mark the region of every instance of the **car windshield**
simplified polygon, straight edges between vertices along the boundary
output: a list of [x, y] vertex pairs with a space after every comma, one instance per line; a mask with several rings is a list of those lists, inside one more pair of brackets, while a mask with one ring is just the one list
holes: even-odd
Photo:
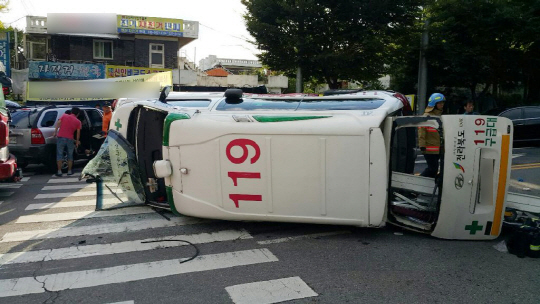
[[361, 99], [340, 99], [312, 100], [308, 99], [302, 100], [290, 99], [292, 100], [274, 99], [244, 99], [238, 103], [228, 103], [224, 99], [216, 108], [217, 111], [239, 111], [262, 110], [287, 110], [291, 111], [302, 110], [310, 110], [314, 111], [323, 110], [371, 110], [379, 108], [385, 101], [384, 99], [366, 98]]
[[81, 174], [82, 178], [88, 178], [99, 177], [106, 185], [110, 184], [113, 187], [120, 187], [122, 191], [122, 196], [130, 202], [137, 203], [145, 203], [144, 187], [141, 183], [140, 172], [133, 146], [119, 133], [113, 130], [109, 130], [108, 135], [97, 154], [85, 167]]
[[32, 126], [32, 124], [38, 115], [39, 113], [38, 111], [34, 110], [30, 111], [25, 110], [21, 111], [17, 111], [11, 114], [11, 121], [10, 126], [13, 128], [28, 128]]

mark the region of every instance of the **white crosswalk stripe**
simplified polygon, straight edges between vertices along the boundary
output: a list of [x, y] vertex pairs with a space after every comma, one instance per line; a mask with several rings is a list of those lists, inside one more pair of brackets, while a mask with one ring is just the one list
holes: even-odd
[[80, 178], [76, 177], [74, 178], [59, 178], [51, 179], [47, 182], [50, 183], [59, 184], [68, 183], [81, 182], [85, 182], [78, 179]]
[[[41, 203], [29, 204], [24, 210], [37, 210], [41, 209], [62, 208], [76, 207], [95, 206], [96, 204], [96, 199], [92, 199], [90, 200], [81, 200], [63, 201], [51, 203]], [[104, 206], [108, 205], [122, 203], [118, 199], [114, 198], [112, 199], [103, 199], [103, 204]]]
[[14, 194], [14, 192], [0, 192], [0, 197], [8, 197]]
[[[89, 196], [95, 196], [96, 194], [96, 190], [92, 190], [94, 191], [85, 191], [71, 192], [53, 193], [39, 194], [33, 199], [41, 199], [60, 198], [74, 197]], [[119, 189], [115, 191], [117, 194], [124, 193]], [[109, 193], [104, 193], [107, 194]]]
[[244, 284], [227, 287], [226, 290], [235, 304], [252, 304], [250, 303], [266, 304], [275, 303], [317, 296], [317, 294], [299, 277], [291, 277], [282, 279]]
[[54, 190], [81, 189], [92, 188], [96, 188], [96, 185], [94, 184], [89, 184], [86, 183], [82, 184], [74, 184], [68, 185], [50, 186], [46, 186], [41, 189], [42, 190]]
[[33, 223], [46, 222], [61, 221], [70, 220], [85, 219], [103, 217], [107, 217], [127, 215], [134, 215], [148, 213], [154, 213], [155, 211], [148, 207], [131, 207], [133, 208], [120, 209], [108, 211], [89, 211], [69, 212], [65, 213], [43, 214], [38, 214], [18, 217], [20, 218], [15, 223]]
[[0, 189], [15, 189], [19, 188], [23, 186], [23, 184], [19, 183], [8, 183], [4, 184], [0, 184]]
[[0, 280], [0, 297], [5, 297], [30, 294], [42, 293], [46, 291], [60, 291], [68, 289], [75, 289], [150, 279], [195, 272], [213, 270], [278, 261], [278, 258], [267, 249], [256, 249], [199, 256], [190, 262], [179, 264], [179, 259], [167, 260], [118, 266], [106, 268], [78, 271], [23, 278]]
[[165, 237], [105, 244], [101, 244], [71, 247], [56, 249], [0, 254], [0, 265], [22, 263], [82, 258], [104, 255], [151, 250], [161, 248], [168, 248], [188, 245], [187, 243], [171, 241], [169, 240], [179, 239], [190, 242], [194, 244], [199, 244], [228, 241], [240, 239], [249, 239], [253, 237], [247, 231], [233, 230], [224, 230], [211, 233], [204, 233], [192, 235], [174, 235]]
[[11, 232], [5, 234], [0, 241], [1, 242], [8, 242], [23, 241], [41, 239], [48, 239], [79, 236], [88, 235], [95, 235], [113, 233], [138, 231], [150, 229], [196, 224], [206, 222], [207, 220], [197, 218], [185, 217], [177, 217], [167, 220], [156, 214], [148, 219], [143, 218], [136, 221], [131, 221], [118, 223], [90, 225], [86, 226], [75, 226], [63, 227], [55, 229], [47, 229], [23, 231]]
[[30, 177], [23, 177], [21, 180], [21, 182], [28, 182], [30, 179]]

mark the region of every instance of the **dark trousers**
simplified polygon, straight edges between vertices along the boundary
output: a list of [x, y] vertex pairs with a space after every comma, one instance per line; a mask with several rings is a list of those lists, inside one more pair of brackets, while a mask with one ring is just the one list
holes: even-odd
[[439, 154], [424, 154], [424, 157], [427, 163], [427, 167], [421, 174], [421, 176], [434, 178], [437, 176], [439, 164]]

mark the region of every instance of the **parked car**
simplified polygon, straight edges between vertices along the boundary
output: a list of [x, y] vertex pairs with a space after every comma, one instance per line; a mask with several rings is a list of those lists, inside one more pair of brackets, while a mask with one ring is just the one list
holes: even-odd
[[[20, 109], [12, 114], [12, 131], [9, 136], [9, 147], [18, 160], [19, 167], [23, 168], [31, 163], [41, 163], [45, 165], [51, 170], [56, 170], [56, 139], [53, 135], [57, 121], [65, 112], [73, 107], [72, 105], [54, 105], [52, 106]], [[80, 140], [82, 144], [74, 151], [74, 159], [81, 159], [90, 158], [99, 148], [102, 141], [92, 136], [101, 133], [102, 119], [102, 113], [95, 108], [83, 106], [80, 106], [82, 115], [79, 115], [82, 125]], [[64, 169], [67, 168], [67, 152], [65, 156]]]
[[540, 106], [520, 106], [522, 107], [506, 108], [498, 108], [492, 109], [483, 114], [488, 115], [494, 115], [509, 118], [514, 123], [514, 143], [524, 144], [535, 143], [540, 143]]
[[6, 105], [7, 109], [11, 112], [13, 112], [19, 109], [23, 108], [19, 103], [9, 100], [5, 100]]

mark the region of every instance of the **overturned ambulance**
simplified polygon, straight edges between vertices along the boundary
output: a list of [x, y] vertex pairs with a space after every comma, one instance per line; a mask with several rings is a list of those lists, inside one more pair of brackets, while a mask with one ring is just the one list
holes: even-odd
[[[272, 221], [381, 227], [388, 223], [441, 238], [481, 240], [497, 238], [501, 229], [510, 174], [513, 126], [510, 120], [500, 117], [452, 115], [437, 117], [420, 117], [402, 116], [402, 101], [383, 91], [368, 91], [349, 94], [320, 97], [298, 94], [290, 96], [255, 95], [245, 96], [238, 90], [228, 90], [223, 97], [190, 95], [166, 102], [167, 91], [157, 100], [124, 101], [114, 112], [108, 137], [97, 157], [86, 166], [82, 176], [99, 178], [118, 184], [131, 200], [169, 209], [178, 214], [204, 218], [247, 221]], [[418, 146], [418, 128], [429, 128], [440, 134], [441, 146], [438, 176], [434, 178], [419, 176], [425, 162]]]

